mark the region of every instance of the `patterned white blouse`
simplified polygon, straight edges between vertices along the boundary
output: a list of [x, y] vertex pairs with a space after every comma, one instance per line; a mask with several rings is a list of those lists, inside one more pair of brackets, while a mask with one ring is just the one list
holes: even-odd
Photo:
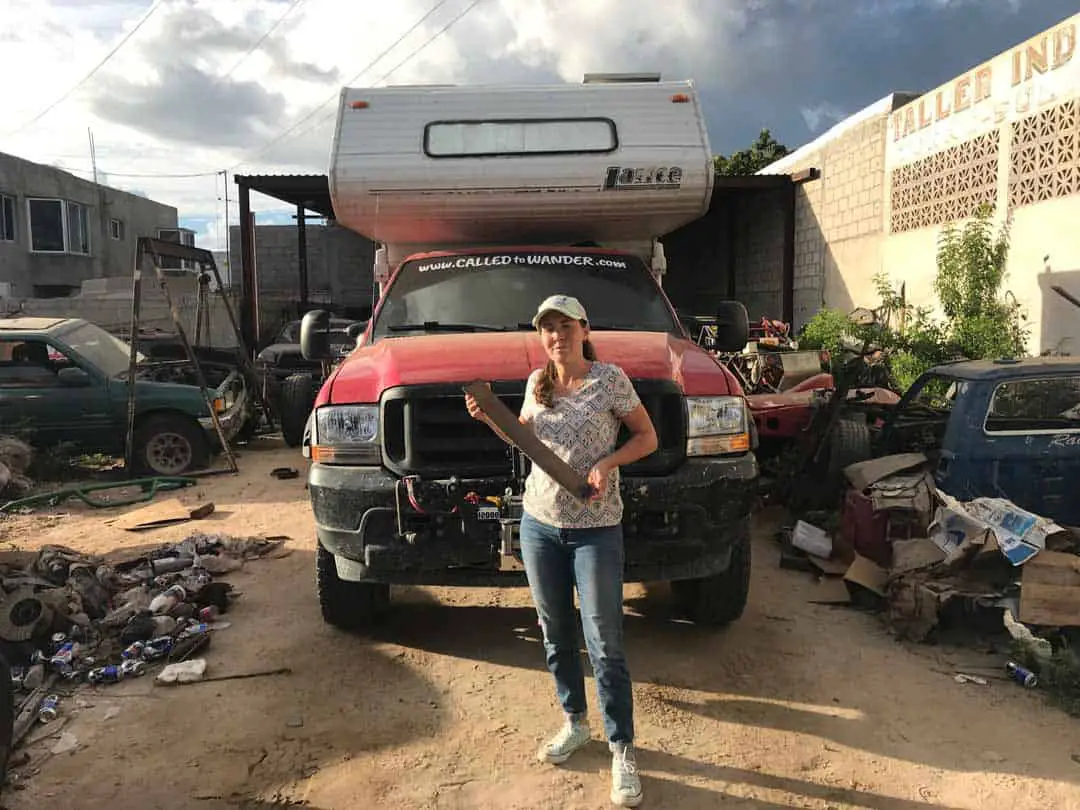
[[[641, 403], [629, 378], [621, 368], [612, 364], [593, 361], [580, 386], [568, 394], [555, 397], [553, 407], [547, 408], [536, 402], [534, 390], [542, 371], [538, 369], [528, 379], [521, 414], [541, 441], [579, 474], [586, 475], [596, 463], [613, 451], [622, 419]], [[534, 464], [527, 478], [523, 500], [523, 509], [539, 521], [561, 528], [594, 528], [618, 525], [622, 521], [623, 505], [619, 488], [620, 476], [617, 468], [608, 475], [608, 486], [602, 497], [586, 502], [580, 501]]]

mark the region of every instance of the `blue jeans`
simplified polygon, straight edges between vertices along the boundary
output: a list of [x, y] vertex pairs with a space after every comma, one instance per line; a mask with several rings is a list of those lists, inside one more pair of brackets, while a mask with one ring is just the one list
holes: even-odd
[[583, 667], [579, 650], [573, 590], [577, 586], [586, 647], [596, 680], [605, 731], [609, 742], [632, 742], [634, 737], [632, 687], [623, 647], [623, 576], [624, 556], [622, 526], [570, 529], [553, 527], [525, 513], [520, 524], [521, 548], [526, 574], [542, 627], [548, 667], [555, 680], [557, 696], [566, 714], [584, 716], [587, 706]]

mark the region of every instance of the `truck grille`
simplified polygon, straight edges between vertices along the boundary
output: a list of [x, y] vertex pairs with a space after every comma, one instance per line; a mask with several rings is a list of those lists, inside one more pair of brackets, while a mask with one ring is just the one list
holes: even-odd
[[[484, 424], [472, 419], [465, 409], [463, 393], [459, 385], [419, 385], [394, 388], [384, 394], [381, 409], [383, 453], [386, 466], [399, 475], [416, 474], [426, 478], [508, 476], [511, 472], [510, 449]], [[658, 434], [659, 448], [653, 455], [624, 469], [625, 475], [661, 475], [678, 466], [685, 457], [685, 408], [679, 387], [669, 381], [635, 381], [634, 385], [651, 416]], [[493, 383], [492, 389], [515, 415], [520, 409], [524, 394], [524, 382]], [[618, 444], [626, 440], [629, 432], [623, 427]]]

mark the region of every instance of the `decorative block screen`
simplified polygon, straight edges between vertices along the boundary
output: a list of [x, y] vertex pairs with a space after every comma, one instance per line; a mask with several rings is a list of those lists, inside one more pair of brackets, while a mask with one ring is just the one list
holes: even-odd
[[996, 201], [999, 131], [995, 130], [893, 170], [891, 174], [891, 231], [895, 233], [909, 231], [962, 219], [973, 215], [981, 204], [987, 203], [994, 207]]
[[1010, 157], [1009, 190], [1009, 204], [1011, 208], [1080, 193], [1080, 100], [1075, 99], [1026, 117], [1012, 124], [1012, 145]]

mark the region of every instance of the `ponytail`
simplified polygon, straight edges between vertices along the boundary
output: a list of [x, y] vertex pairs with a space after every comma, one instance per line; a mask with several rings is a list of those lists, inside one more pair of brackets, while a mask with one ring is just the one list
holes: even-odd
[[[544, 407], [549, 408], [554, 407], [554, 392], [557, 370], [553, 361], [549, 360], [542, 371], [535, 385], [534, 394], [536, 402]], [[583, 357], [590, 361], [595, 361], [597, 357], [595, 348], [591, 341], [587, 339], [582, 344]]]

